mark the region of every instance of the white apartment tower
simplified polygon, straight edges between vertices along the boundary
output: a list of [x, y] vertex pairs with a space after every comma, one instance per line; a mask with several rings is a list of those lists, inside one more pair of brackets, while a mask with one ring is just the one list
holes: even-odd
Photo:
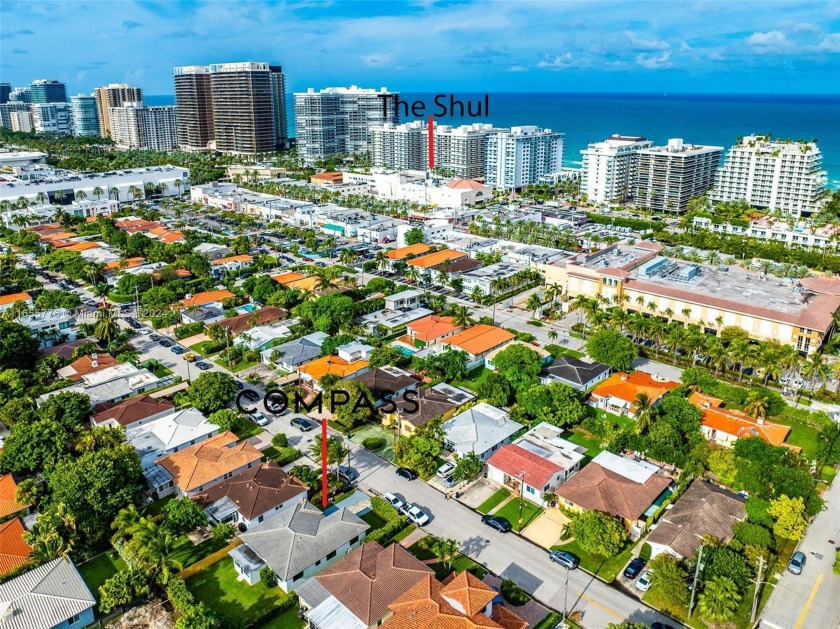
[[680, 213], [685, 212], [690, 199], [705, 193], [712, 187], [724, 147], [684, 144], [682, 139], [669, 139], [667, 146], [654, 146], [638, 150], [636, 154], [638, 160], [635, 180], [633, 185], [635, 202], [638, 206], [648, 207], [654, 210]]
[[311, 87], [305, 92], [294, 94], [294, 101], [297, 147], [298, 152], [306, 161], [311, 162], [338, 153], [362, 153], [372, 149], [371, 128], [386, 123], [399, 124], [399, 116], [395, 106], [395, 93], [390, 92], [384, 87], [379, 90], [351, 86], [347, 87], [328, 87], [317, 92]]
[[642, 137], [634, 136], [622, 136], [615, 134], [603, 141], [589, 144], [587, 148], [581, 151], [582, 158], [581, 193], [587, 195], [589, 201], [600, 203], [626, 200], [634, 194], [633, 188], [636, 171], [636, 154], [639, 150], [653, 146], [653, 142]]
[[509, 130], [496, 130], [487, 137], [485, 168], [485, 184], [504, 189], [519, 189], [526, 185], [533, 184], [546, 174], [560, 172], [562, 165], [564, 134], [533, 126], [513, 127]]
[[110, 108], [109, 113], [112, 137], [119, 148], [162, 150], [172, 150], [177, 144], [176, 111], [175, 106], [161, 106], [147, 107], [140, 103], [126, 103], [122, 106]]
[[63, 102], [50, 102], [48, 103], [34, 103], [31, 105], [32, 125], [35, 131], [41, 133], [52, 133], [62, 135], [71, 135], [72, 131], [71, 112], [69, 103]]
[[402, 170], [424, 170], [428, 163], [428, 135], [427, 125], [420, 120], [407, 123], [399, 124], [388, 123], [378, 126], [371, 127], [371, 157], [373, 165]]
[[115, 83], [95, 88], [94, 93], [99, 125], [99, 134], [103, 137], [112, 137], [111, 132], [111, 123], [109, 113], [110, 108], [123, 106], [126, 102], [142, 102], [143, 98], [142, 88], [134, 87], [124, 83]]
[[32, 116], [27, 106], [26, 110], [14, 110], [9, 112], [10, 120], [10, 127], [12, 131], [23, 132], [31, 132], [33, 128]]
[[[482, 179], [485, 175], [485, 171], [487, 148], [487, 140], [490, 134], [499, 131], [490, 124], [482, 123], [476, 123], [455, 127], [447, 125], [435, 125], [434, 138], [434, 148], [435, 166], [446, 171], [453, 176], [465, 179]], [[562, 138], [561, 140], [561, 159], [562, 163]]]
[[815, 142], [772, 139], [767, 136], [753, 135], [745, 137], [737, 144], [731, 147], [727, 153], [724, 165], [718, 171], [711, 199], [717, 202], [743, 199], [755, 207], [777, 210], [796, 216], [819, 211], [827, 182], [827, 173], [821, 169], [822, 159], [821, 153]]

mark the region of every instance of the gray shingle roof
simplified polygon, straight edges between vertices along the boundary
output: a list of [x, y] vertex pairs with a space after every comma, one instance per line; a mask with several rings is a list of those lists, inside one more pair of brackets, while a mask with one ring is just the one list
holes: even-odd
[[0, 618], [5, 610], [8, 617], [0, 622], [3, 629], [49, 629], [86, 610], [95, 604], [95, 600], [71, 560], [67, 558], [60, 558], [38, 567], [0, 585]]
[[570, 356], [560, 356], [550, 366], [543, 370], [542, 376], [550, 376], [578, 384], [583, 385], [589, 382], [601, 374], [610, 371], [610, 366], [596, 362], [589, 363]]
[[369, 525], [351, 512], [342, 508], [326, 516], [311, 503], [306, 502], [291, 509], [287, 509], [260, 524], [241, 536], [242, 541], [250, 547], [272, 570], [284, 582], [367, 530]]
[[280, 352], [281, 357], [280, 360], [287, 365], [298, 366], [315, 359], [321, 355], [321, 346], [323, 342], [329, 336], [321, 332], [317, 332], [312, 334], [299, 338], [277, 346], [271, 349]]

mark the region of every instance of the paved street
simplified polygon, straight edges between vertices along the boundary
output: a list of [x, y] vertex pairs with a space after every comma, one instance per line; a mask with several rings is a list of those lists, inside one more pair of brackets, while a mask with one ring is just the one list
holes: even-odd
[[833, 483], [826, 495], [827, 509], [816, 516], [798, 548], [807, 555], [807, 563], [801, 575], [795, 575], [785, 571], [770, 598], [761, 619], [760, 626], [765, 629], [826, 629], [840, 627], [840, 580], [832, 571], [836, 547], [840, 545], [840, 483]]

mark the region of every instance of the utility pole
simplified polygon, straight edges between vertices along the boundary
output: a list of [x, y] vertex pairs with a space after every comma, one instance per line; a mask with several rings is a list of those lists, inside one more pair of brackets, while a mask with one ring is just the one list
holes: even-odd
[[568, 609], [568, 585], [569, 573], [570, 569], [564, 566], [565, 568], [565, 574], [564, 597], [564, 604], [562, 618], [562, 623], [566, 623], [565, 622], [569, 614]]
[[759, 596], [759, 591], [761, 584], [762, 573], [764, 568], [764, 557], [760, 554], [754, 593], [752, 605], [751, 618], [751, 624], [755, 623]]
[[524, 498], [524, 479], [526, 475], [525, 471], [520, 472], [520, 497], [519, 506], [518, 527], [518, 531], [522, 531], [522, 513]]
[[703, 545], [700, 545], [698, 552], [694, 578], [692, 583], [690, 601], [688, 609], [688, 617], [691, 618], [693, 609], [694, 601], [699, 574], [702, 567], [702, 563]]

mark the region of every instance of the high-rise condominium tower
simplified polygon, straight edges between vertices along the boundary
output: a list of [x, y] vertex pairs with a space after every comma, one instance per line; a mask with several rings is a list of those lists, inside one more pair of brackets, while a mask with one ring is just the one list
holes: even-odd
[[109, 110], [113, 107], [119, 107], [128, 102], [142, 102], [143, 99], [142, 88], [129, 86], [128, 84], [123, 83], [121, 84], [111, 84], [96, 88], [94, 94], [96, 99], [99, 122], [99, 134], [103, 137], [112, 137]]
[[70, 98], [71, 122], [74, 136], [95, 136], [99, 135], [99, 122], [98, 118], [96, 98], [92, 95], [79, 94]]
[[317, 92], [311, 87], [306, 92], [294, 94], [296, 134], [298, 153], [306, 160], [310, 162], [338, 153], [362, 153], [372, 149], [371, 128], [388, 123], [399, 124], [399, 116], [394, 98], [384, 98], [397, 95], [383, 87], [379, 91], [352, 86], [348, 87], [329, 87]]
[[560, 172], [562, 165], [564, 134], [533, 126], [523, 126], [497, 130], [488, 136], [485, 163], [485, 183], [497, 188], [517, 189], [529, 184], [536, 183], [543, 175]]
[[33, 103], [30, 108], [32, 119], [32, 126], [35, 131], [41, 133], [53, 133], [63, 135], [70, 135], [72, 132], [70, 105], [66, 103]]
[[41, 79], [33, 81], [30, 86], [32, 103], [67, 103], [66, 87], [64, 83], [54, 80]]
[[183, 150], [193, 152], [200, 152], [209, 150], [209, 145], [214, 139], [214, 128], [212, 98], [210, 83], [210, 74], [207, 66], [185, 66], [174, 68], [174, 81], [178, 126], [178, 145]]
[[11, 87], [10, 83], [6, 82], [0, 82], [0, 104], [4, 104], [9, 102], [9, 96], [11, 92]]
[[822, 155], [815, 141], [770, 139], [770, 137], [753, 135], [745, 137], [737, 144], [731, 147], [727, 153], [724, 165], [718, 170], [715, 185], [710, 197], [715, 201], [745, 200], [752, 206], [782, 211], [796, 216], [813, 213], [820, 209], [827, 182], [827, 173], [821, 169]]
[[623, 201], [632, 197], [638, 159], [637, 154], [639, 150], [653, 146], [653, 142], [642, 137], [614, 135], [601, 142], [591, 143], [586, 149], [581, 150], [582, 160], [581, 192], [586, 194], [589, 200], [595, 202]]
[[177, 145], [176, 120], [176, 106], [162, 106], [148, 107], [140, 103], [133, 103], [127, 102], [123, 106], [111, 108], [109, 112], [111, 119], [111, 130], [113, 138], [118, 147], [125, 148], [134, 148], [158, 150], [171, 150]]

